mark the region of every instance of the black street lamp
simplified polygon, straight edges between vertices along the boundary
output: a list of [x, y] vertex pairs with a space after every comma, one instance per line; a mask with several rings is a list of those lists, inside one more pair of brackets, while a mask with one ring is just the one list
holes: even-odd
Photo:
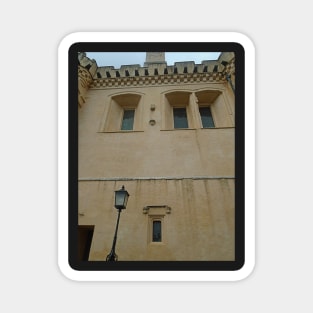
[[116, 244], [118, 227], [119, 224], [120, 214], [123, 209], [126, 209], [127, 202], [129, 195], [127, 191], [125, 190], [124, 186], [119, 190], [115, 191], [115, 207], [118, 211], [118, 216], [116, 226], [115, 233], [112, 246], [111, 251], [106, 257], [106, 261], [115, 261], [119, 260], [115, 252], [115, 248]]

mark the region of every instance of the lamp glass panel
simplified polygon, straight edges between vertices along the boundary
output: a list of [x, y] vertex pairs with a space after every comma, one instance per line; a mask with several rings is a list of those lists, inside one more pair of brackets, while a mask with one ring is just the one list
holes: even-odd
[[115, 205], [118, 206], [124, 206], [125, 194], [125, 193], [121, 191], [117, 191], [115, 194]]

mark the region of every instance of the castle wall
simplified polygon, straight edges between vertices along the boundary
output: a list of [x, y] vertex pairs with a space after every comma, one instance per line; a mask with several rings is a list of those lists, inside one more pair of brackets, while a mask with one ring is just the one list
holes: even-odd
[[[234, 109], [234, 95], [225, 76], [226, 72], [234, 75], [233, 53], [220, 56], [221, 61], [207, 61], [198, 66], [191, 62], [180, 62], [171, 67], [161, 64], [148, 63], [146, 67], [126, 66], [118, 70], [111, 67], [97, 68], [88, 82], [88, 87], [84, 91], [84, 102], [79, 108], [79, 224], [95, 226], [88, 260], [104, 260], [111, 247], [117, 215], [117, 211], [114, 207], [114, 191], [124, 185], [130, 196], [127, 207], [121, 214], [116, 251], [120, 260], [234, 260], [234, 182], [235, 178], [234, 157], [234, 134], [235, 130]], [[189, 127], [175, 130], [173, 121], [174, 108], [185, 108]], [[204, 128], [199, 111], [202, 106], [209, 107], [215, 124], [213, 128]], [[134, 110], [134, 122], [132, 130], [120, 130], [124, 110]], [[161, 221], [162, 242], [152, 242], [152, 233], [153, 221]]]

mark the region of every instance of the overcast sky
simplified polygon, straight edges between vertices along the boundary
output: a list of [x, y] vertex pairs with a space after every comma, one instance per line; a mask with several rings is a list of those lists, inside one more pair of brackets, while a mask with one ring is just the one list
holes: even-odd
[[[142, 52], [133, 53], [129, 52], [87, 52], [86, 54], [88, 58], [96, 60], [98, 67], [103, 66], [114, 66], [114, 68], [119, 68], [123, 65], [139, 64], [139, 65], [143, 66], [146, 58], [146, 53]], [[191, 52], [180, 52], [176, 53], [172, 52], [165, 52], [165, 59], [168, 65], [174, 65], [175, 62], [189, 61], [193, 61], [197, 64], [201, 64], [202, 60], [216, 60], [219, 56], [221, 52], [199, 52], [195, 53]]]

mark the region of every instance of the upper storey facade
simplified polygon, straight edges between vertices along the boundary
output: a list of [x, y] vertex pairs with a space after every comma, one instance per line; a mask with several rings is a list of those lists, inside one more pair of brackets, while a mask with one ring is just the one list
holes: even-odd
[[200, 65], [193, 62], [178, 62], [168, 67], [162, 55], [147, 56], [145, 66], [133, 65], [125, 65], [118, 69], [109, 66], [99, 67], [82, 52], [79, 56], [79, 156], [80, 160], [79, 173], [81, 178], [96, 177], [198, 177], [202, 176], [219, 177], [234, 177], [234, 142], [235, 110], [234, 95], [235, 61], [233, 53], [222, 53], [217, 61], [203, 61]]
[[83, 105], [85, 101], [84, 97], [86, 92], [89, 88], [94, 89], [111, 89], [125, 87], [142, 87], [166, 85], [181, 84], [179, 85], [206, 83], [218, 83], [229, 84], [233, 90], [235, 87], [235, 57], [233, 52], [222, 52], [218, 60], [208, 61], [202, 61], [200, 65], [192, 61], [181, 62], [177, 62], [170, 66], [165, 62], [164, 53], [147, 53], [146, 61], [143, 67], [137, 64], [131, 65], [124, 65], [117, 69], [112, 66], [108, 66], [98, 67], [95, 60], [90, 60], [83, 52], [78, 55], [79, 64], [78, 68], [79, 84], [79, 97], [78, 102], [79, 106]]

